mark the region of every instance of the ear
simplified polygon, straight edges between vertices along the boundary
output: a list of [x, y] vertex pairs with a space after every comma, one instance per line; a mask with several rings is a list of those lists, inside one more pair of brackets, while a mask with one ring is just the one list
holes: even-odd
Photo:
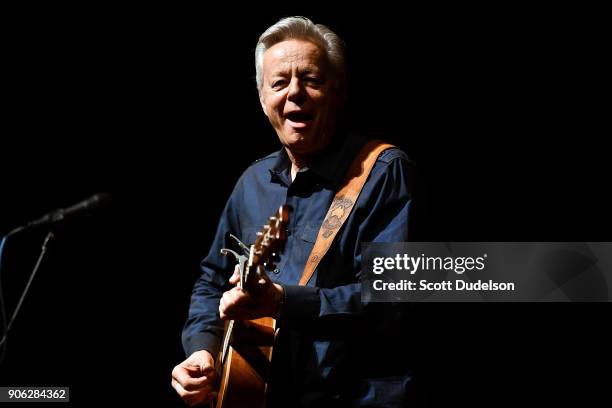
[[261, 106], [265, 115], [268, 116], [267, 108], [265, 104], [265, 99], [261, 91], [259, 91], [259, 98]]

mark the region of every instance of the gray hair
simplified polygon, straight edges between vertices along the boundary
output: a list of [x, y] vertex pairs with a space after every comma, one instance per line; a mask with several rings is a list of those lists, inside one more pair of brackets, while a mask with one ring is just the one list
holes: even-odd
[[260, 92], [263, 84], [263, 59], [265, 51], [274, 45], [280, 42], [291, 39], [300, 39], [310, 41], [322, 48], [325, 52], [336, 80], [339, 87], [344, 83], [346, 74], [345, 69], [345, 45], [338, 35], [322, 24], [315, 24], [308, 18], [299, 16], [283, 18], [266, 30], [259, 38], [255, 51], [256, 78], [257, 88]]

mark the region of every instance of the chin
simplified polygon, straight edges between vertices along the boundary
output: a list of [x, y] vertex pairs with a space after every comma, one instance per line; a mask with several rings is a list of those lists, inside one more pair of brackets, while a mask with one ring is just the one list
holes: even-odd
[[291, 132], [290, 134], [286, 134], [284, 138], [286, 142], [287, 146], [296, 148], [303, 145], [309, 144], [311, 138], [309, 132], [307, 133]]
[[317, 138], [318, 137], [314, 136], [311, 131], [303, 133], [294, 133], [287, 139], [289, 147], [298, 150], [303, 153], [308, 153], [312, 150], [316, 148], [317, 144]]

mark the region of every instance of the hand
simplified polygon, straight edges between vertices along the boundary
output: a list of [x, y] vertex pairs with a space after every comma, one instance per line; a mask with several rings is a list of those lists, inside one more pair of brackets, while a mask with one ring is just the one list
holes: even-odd
[[171, 385], [188, 406], [192, 406], [208, 402], [215, 398], [217, 394], [212, 388], [215, 375], [213, 356], [207, 350], [202, 350], [193, 353], [192, 355], [173, 369]]
[[[272, 282], [267, 275], [263, 274], [259, 280], [249, 292], [245, 292], [241, 288], [237, 286], [224, 293], [220, 301], [219, 310], [221, 319], [226, 320], [249, 320], [264, 317], [276, 317], [284, 294], [283, 287]], [[240, 280], [239, 267], [236, 266], [234, 273], [228, 282], [236, 286]]]

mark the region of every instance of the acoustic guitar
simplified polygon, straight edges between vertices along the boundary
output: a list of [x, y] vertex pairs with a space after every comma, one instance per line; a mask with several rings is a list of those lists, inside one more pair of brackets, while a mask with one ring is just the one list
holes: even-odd
[[[211, 402], [211, 408], [265, 407], [265, 398], [276, 328], [274, 319], [269, 316], [260, 319], [241, 321], [232, 321], [226, 322], [221, 349], [215, 363], [215, 368], [218, 380], [218, 394], [216, 400]], [[240, 271], [240, 287], [248, 292], [273, 264], [275, 258], [280, 251], [286, 239], [286, 230], [289, 210], [288, 206], [281, 206], [275, 215], [271, 216], [268, 222], [257, 235], [255, 243], [248, 247], [233, 236], [244, 251], [243, 256], [227, 248], [220, 251], [225, 255], [233, 255], [237, 260]]]

